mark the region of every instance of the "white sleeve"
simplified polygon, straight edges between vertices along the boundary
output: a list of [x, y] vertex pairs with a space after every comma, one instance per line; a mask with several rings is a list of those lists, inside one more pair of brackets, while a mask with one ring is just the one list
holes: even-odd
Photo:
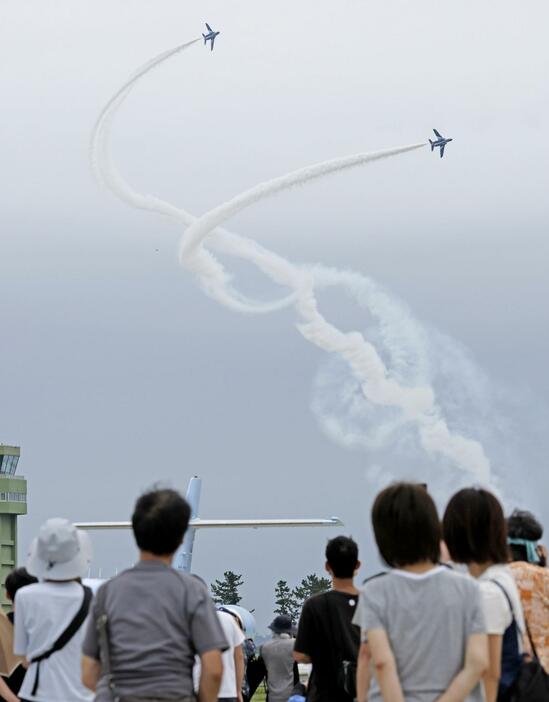
[[481, 589], [484, 613], [486, 622], [486, 633], [489, 635], [503, 635], [505, 631], [512, 621], [512, 616], [509, 603], [500, 588], [494, 583], [487, 581], [482, 581], [479, 583]]
[[26, 611], [24, 598], [18, 593], [16, 593], [15, 601], [16, 605], [16, 613], [14, 617], [14, 631], [13, 648], [15, 655], [26, 656], [28, 648], [28, 639], [25, 624], [25, 615]]
[[242, 631], [235, 621], [231, 615], [232, 624], [231, 631], [231, 646], [234, 647], [241, 645], [245, 641], [245, 637]]

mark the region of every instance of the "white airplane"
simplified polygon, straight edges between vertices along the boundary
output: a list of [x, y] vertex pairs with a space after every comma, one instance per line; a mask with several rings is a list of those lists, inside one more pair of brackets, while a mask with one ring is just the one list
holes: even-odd
[[[187, 572], [191, 571], [193, 548], [197, 529], [226, 528], [256, 528], [299, 527], [326, 527], [343, 526], [343, 522], [339, 518], [335, 517], [321, 519], [311, 518], [289, 519], [201, 519], [198, 515], [202, 480], [195, 475], [189, 482], [186, 494], [186, 499], [191, 508], [191, 519], [182, 546], [174, 558], [174, 568]], [[131, 521], [109, 521], [107, 522], [81, 522], [75, 523], [75, 527], [86, 530], [96, 530], [131, 529]]]

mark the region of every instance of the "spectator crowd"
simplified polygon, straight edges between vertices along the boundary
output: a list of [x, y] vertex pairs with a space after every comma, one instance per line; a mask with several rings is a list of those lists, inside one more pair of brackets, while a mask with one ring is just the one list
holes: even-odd
[[257, 648], [237, 607], [214, 605], [205, 583], [199, 577], [172, 569], [172, 560], [185, 535], [190, 517], [189, 504], [174, 490], [152, 490], [137, 499], [131, 522], [140, 557], [134, 566], [102, 584], [94, 593], [85, 583], [92, 555], [89, 536], [65, 519], [53, 518], [43, 524], [31, 545], [26, 567], [14, 569], [3, 584], [14, 611], [0, 615], [0, 699], [12, 702], [248, 702], [263, 680], [269, 702], [481, 702], [549, 702], [549, 572], [542, 526], [530, 512], [515, 510], [506, 520], [499, 499], [483, 488], [462, 489], [450, 498], [441, 520], [425, 485], [401, 482], [388, 486], [375, 499], [371, 514], [373, 533], [385, 570], [360, 584], [355, 581], [361, 565], [356, 541], [341, 535], [328, 542], [324, 558], [332, 588], [305, 601], [298, 623], [281, 613], [270, 624], [272, 638]]

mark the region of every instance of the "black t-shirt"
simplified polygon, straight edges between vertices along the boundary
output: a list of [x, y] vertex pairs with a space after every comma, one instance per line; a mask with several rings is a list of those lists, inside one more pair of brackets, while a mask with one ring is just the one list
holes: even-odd
[[312, 597], [305, 602], [300, 619], [294, 651], [305, 654], [312, 659], [312, 671], [307, 698], [308, 702], [352, 702], [352, 699], [337, 685], [342, 661], [356, 661], [360, 644], [360, 629], [351, 623], [358, 601], [358, 596], [332, 590]]

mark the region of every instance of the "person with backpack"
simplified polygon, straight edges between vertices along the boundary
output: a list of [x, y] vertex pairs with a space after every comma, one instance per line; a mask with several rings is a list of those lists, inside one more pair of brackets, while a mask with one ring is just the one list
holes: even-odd
[[38, 578], [40, 582], [20, 588], [15, 595], [14, 654], [24, 656], [29, 666], [19, 692], [20, 699], [35, 702], [91, 702], [93, 695], [81, 683], [79, 665], [81, 648], [84, 635], [84, 624], [91, 602], [92, 594], [90, 589], [82, 585], [82, 580], [89, 568], [92, 553], [91, 544], [87, 533], [79, 530], [68, 520], [60, 518], [48, 519], [41, 527], [37, 538], [32, 542], [26, 567], [29, 574]]
[[354, 576], [360, 567], [357, 544], [349, 537], [339, 536], [328, 542], [326, 549], [326, 569], [332, 579], [332, 590], [309, 597], [303, 606], [294, 647], [294, 659], [299, 663], [313, 663], [307, 694], [307, 702], [354, 702], [356, 663], [360, 640], [359, 629], [352, 622], [358, 599], [359, 592], [354, 583]]
[[[391, 570], [368, 579], [363, 587], [354, 622], [360, 626], [362, 642], [359, 656], [357, 680], [357, 701], [425, 702], [483, 702], [482, 690], [479, 682], [487, 664], [485, 625], [479, 586], [469, 577], [439, 564], [441, 526], [433, 500], [423, 485], [403, 482], [391, 485], [376, 497], [372, 510], [372, 521], [376, 543], [380, 554]], [[368, 676], [364, 670], [371, 662], [374, 672], [367, 689]]]
[[480, 585], [489, 649], [489, 667], [483, 676], [486, 702], [503, 702], [508, 699], [519, 676], [523, 660], [525, 625], [519, 593], [509, 566], [509, 550], [507, 542], [507, 529], [502, 508], [497, 498], [487, 490], [480, 488], [467, 488], [459, 491], [451, 498], [446, 508], [443, 519], [444, 540], [454, 562], [467, 565], [469, 572]]
[[201, 664], [198, 692], [199, 702], [213, 702], [217, 700], [223, 673], [222, 652], [229, 648], [214, 605], [204, 582], [195, 576], [175, 570], [171, 564], [187, 529], [191, 512], [188, 504], [177, 491], [165, 489], [148, 491], [137, 500], [132, 517], [132, 527], [140, 558], [134, 567], [124, 571], [101, 586], [96, 595], [82, 649], [82, 679], [87, 688], [95, 692], [95, 702], [127, 701], [144, 698], [165, 699], [174, 702], [194, 702], [193, 667], [197, 654]]

